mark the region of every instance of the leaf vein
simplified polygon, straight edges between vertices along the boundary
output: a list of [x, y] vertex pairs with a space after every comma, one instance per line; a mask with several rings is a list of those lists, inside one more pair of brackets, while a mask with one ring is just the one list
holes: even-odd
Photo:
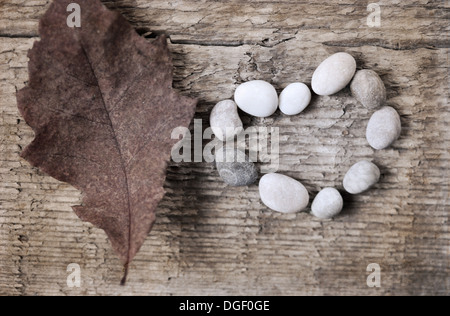
[[[128, 219], [129, 224], [128, 249], [127, 259], [126, 266], [125, 264], [127, 270], [130, 259], [131, 255], [131, 210], [130, 191], [127, 170], [123, 157], [121, 149], [114, 127], [112, 120], [109, 113], [103, 93], [100, 86], [100, 82], [94, 69], [91, 61], [83, 45], [81, 44], [82, 49], [91, 71], [97, 83], [98, 88], [100, 93], [104, 110], [110, 123], [111, 133], [112, 131], [112, 137], [114, 141], [118, 151], [120, 159], [120, 163], [124, 174], [124, 178], [126, 190], [128, 209], [129, 218]], [[127, 272], [126, 270], [125, 274], [126, 276]]]

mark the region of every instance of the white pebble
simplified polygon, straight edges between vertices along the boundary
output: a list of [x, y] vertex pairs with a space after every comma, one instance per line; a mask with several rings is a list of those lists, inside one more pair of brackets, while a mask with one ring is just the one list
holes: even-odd
[[344, 203], [341, 195], [337, 189], [331, 188], [326, 188], [320, 191], [314, 200], [312, 206], [312, 214], [317, 217], [323, 219], [330, 219], [338, 215], [342, 211]]
[[380, 150], [387, 148], [393, 144], [401, 135], [401, 120], [399, 115], [395, 109], [391, 107], [383, 107], [382, 109], [374, 113], [369, 122], [366, 133], [366, 137], [371, 147], [375, 149]]
[[280, 95], [280, 108], [281, 112], [287, 115], [296, 115], [302, 112], [309, 104], [311, 100], [311, 92], [309, 88], [305, 84], [301, 83], [293, 83], [288, 86], [284, 89]]
[[361, 161], [354, 165], [350, 169], [347, 173], [344, 178], [343, 184], [346, 191], [351, 194], [357, 194], [365, 192], [378, 182], [380, 178], [380, 170], [376, 165], [371, 162], [367, 161]]
[[295, 213], [303, 210], [309, 205], [309, 194], [306, 188], [299, 182], [287, 176], [273, 173], [272, 174], [268, 174], [262, 177], [259, 184], [260, 195], [263, 203], [272, 210], [283, 213]]
[[278, 107], [278, 95], [276, 90], [270, 83], [259, 80], [252, 81], [241, 84], [235, 91], [235, 101], [241, 110], [253, 116], [263, 118], [268, 117], [274, 114]]
[[237, 106], [235, 102], [231, 100], [226, 100], [218, 103], [213, 109], [211, 113], [210, 119], [210, 123], [213, 133], [222, 141], [232, 139], [243, 131], [243, 124], [239, 116]]
[[354, 58], [347, 53], [338, 53], [333, 55], [321, 63], [314, 73], [312, 79], [312, 88], [315, 93], [322, 96], [327, 96], [335, 94], [344, 88], [349, 84], [356, 72], [356, 62]]

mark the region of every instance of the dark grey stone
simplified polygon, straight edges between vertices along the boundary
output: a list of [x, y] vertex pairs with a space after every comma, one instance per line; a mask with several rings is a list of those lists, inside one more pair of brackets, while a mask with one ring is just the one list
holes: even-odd
[[258, 169], [245, 153], [239, 150], [232, 148], [221, 147], [216, 154], [216, 166], [220, 176], [226, 184], [236, 187], [243, 186], [248, 186], [256, 182], [258, 178]]

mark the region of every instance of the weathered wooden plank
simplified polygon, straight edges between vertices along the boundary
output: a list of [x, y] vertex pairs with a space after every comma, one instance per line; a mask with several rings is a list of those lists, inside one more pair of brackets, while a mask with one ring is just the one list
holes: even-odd
[[[331, 2], [327, 1], [312, 2], [306, 1], [203, 1], [191, 0], [171, 2], [160, 0], [153, 1], [138, 0], [104, 1], [106, 5], [123, 13], [142, 34], [150, 31], [170, 35], [173, 41], [180, 43], [189, 43], [209, 45], [229, 45], [256, 44], [272, 46], [308, 31], [316, 30], [315, 41], [333, 43], [338, 38], [350, 45], [368, 44], [397, 49], [407, 49], [411, 47], [444, 47], [449, 41], [441, 36], [448, 30], [449, 4], [445, 1], [378, 1], [382, 8], [382, 28], [375, 29], [367, 27], [367, 4], [356, 0]], [[2, 14], [0, 18], [0, 34], [6, 36], [36, 36], [39, 17], [44, 13], [50, 2], [46, 0], [28, 1], [5, 0], [2, 6]], [[355, 37], [361, 40], [355, 42]]]
[[[309, 82], [314, 68], [329, 54], [344, 50], [357, 57], [359, 68], [371, 68], [380, 73], [388, 89], [388, 103], [400, 111], [404, 128], [401, 139], [389, 150], [376, 152], [369, 147], [364, 137], [365, 126], [371, 114], [350, 97], [348, 89], [332, 97], [314, 98], [309, 109], [297, 117], [287, 117], [280, 114], [265, 120], [243, 117], [246, 126], [279, 126], [282, 141], [280, 171], [301, 180], [313, 195], [324, 186], [340, 187], [345, 171], [359, 159], [372, 158], [382, 169], [382, 180], [373, 191], [357, 196], [345, 196], [346, 207], [342, 215], [332, 221], [320, 221], [305, 213], [292, 215], [274, 214], [260, 203], [257, 186], [241, 189], [226, 187], [220, 180], [212, 165], [207, 163], [170, 164], [166, 186], [167, 194], [158, 211], [158, 222], [133, 265], [128, 287], [117, 286], [122, 270], [103, 232], [79, 220], [69, 208], [81, 200], [78, 191], [41, 173], [19, 158], [19, 151], [33, 139], [32, 131], [18, 115], [14, 93], [27, 82], [26, 54], [37, 36], [37, 21], [50, 1], [7, 1], [0, 8], [0, 153], [0, 294], [24, 295], [217, 294], [273, 295], [324, 294], [449, 294], [449, 255], [448, 208], [449, 168], [448, 44], [444, 35], [447, 30], [448, 1], [384, 1], [382, 29], [370, 29], [365, 26], [366, 7], [353, 0], [309, 3], [304, 1], [257, 1], [247, 4], [237, 1], [118, 1], [106, 4], [119, 10], [142, 32], [152, 30], [170, 35], [175, 67], [175, 88], [200, 99], [196, 117], [207, 125], [208, 113], [217, 101], [232, 97], [235, 86], [251, 78], [272, 81], [279, 91], [289, 83], [298, 80]], [[379, 263], [382, 268], [382, 289], [369, 289], [366, 284], [368, 263]], [[82, 266], [82, 289], [68, 289], [66, 266], [76, 262]]]

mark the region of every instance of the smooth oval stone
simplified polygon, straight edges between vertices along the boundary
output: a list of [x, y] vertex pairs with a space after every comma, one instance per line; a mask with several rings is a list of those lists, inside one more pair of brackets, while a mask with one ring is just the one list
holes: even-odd
[[363, 106], [369, 109], [376, 109], [380, 107], [386, 103], [386, 90], [385, 86], [383, 82], [376, 72], [371, 70], [359, 70], [355, 75], [352, 81], [350, 88], [353, 95]]
[[272, 210], [283, 213], [293, 213], [300, 212], [308, 206], [309, 200], [309, 195], [307, 189], [299, 182], [287, 176], [273, 173], [272, 174], [268, 174], [262, 177], [259, 184], [259, 189], [262, 202]]
[[312, 214], [317, 217], [323, 219], [330, 219], [338, 215], [342, 211], [344, 203], [341, 195], [339, 191], [333, 188], [326, 188], [320, 191], [314, 200], [312, 206]]
[[278, 95], [274, 87], [270, 83], [259, 80], [244, 83], [239, 86], [235, 92], [235, 102], [241, 110], [253, 116], [262, 118], [271, 116], [278, 109]]
[[356, 62], [354, 58], [347, 53], [338, 53], [333, 55], [321, 63], [314, 73], [312, 79], [312, 88], [315, 93], [322, 96], [327, 96], [335, 94], [347, 86], [352, 79], [356, 71]]
[[235, 102], [231, 100], [226, 100], [218, 103], [213, 109], [210, 116], [210, 123], [213, 133], [222, 141], [232, 139], [243, 131], [243, 124], [239, 116], [237, 106]]
[[216, 152], [216, 166], [220, 176], [226, 184], [236, 187], [243, 186], [248, 186], [256, 182], [258, 178], [258, 171], [255, 165], [243, 151], [233, 148], [223, 147]]
[[371, 162], [367, 161], [361, 161], [351, 167], [347, 173], [344, 178], [343, 184], [346, 191], [351, 194], [358, 194], [366, 191], [378, 182], [380, 178], [380, 170], [376, 165]]
[[309, 104], [311, 100], [311, 92], [309, 88], [305, 84], [301, 83], [293, 83], [288, 86], [284, 89], [280, 95], [280, 108], [281, 112], [287, 115], [296, 115], [302, 112]]
[[401, 120], [399, 115], [395, 109], [391, 107], [383, 107], [382, 109], [374, 113], [371, 118], [368, 124], [366, 134], [367, 141], [369, 142], [370, 146], [377, 150], [381, 150], [389, 147], [400, 137], [401, 133]]

